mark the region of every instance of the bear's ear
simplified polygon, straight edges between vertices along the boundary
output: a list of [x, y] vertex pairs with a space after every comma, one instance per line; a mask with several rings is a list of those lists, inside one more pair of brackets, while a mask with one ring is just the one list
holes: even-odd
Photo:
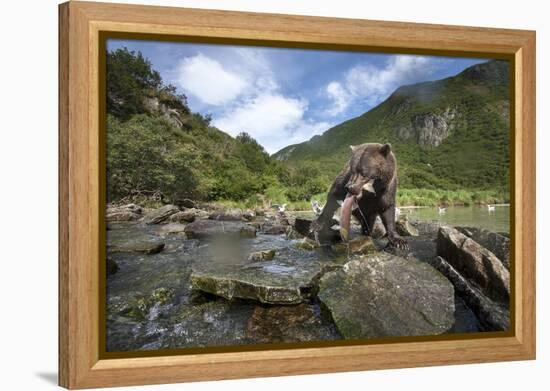
[[357, 146], [351, 145], [350, 144], [350, 148], [352, 152], [355, 152], [357, 148]]
[[391, 145], [389, 143], [385, 143], [380, 149], [380, 152], [386, 157], [388, 156], [391, 151]]

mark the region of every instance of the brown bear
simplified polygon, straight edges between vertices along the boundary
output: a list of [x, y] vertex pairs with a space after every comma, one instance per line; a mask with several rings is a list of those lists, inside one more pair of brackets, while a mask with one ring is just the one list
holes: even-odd
[[[313, 223], [311, 228], [318, 233], [321, 242], [325, 238], [334, 237], [329, 231], [334, 223], [333, 215], [347, 196], [351, 195], [357, 198], [357, 207], [353, 211], [353, 216], [357, 218], [361, 224], [363, 233], [367, 236], [371, 234], [377, 216], [380, 216], [386, 231], [390, 245], [408, 251], [408, 243], [397, 234], [395, 226], [395, 216], [396, 194], [398, 181], [397, 174], [397, 162], [389, 144], [367, 143], [357, 146], [351, 146], [352, 155], [348, 163], [335, 179], [329, 191], [326, 204], [318, 218]], [[371, 185], [370, 191], [364, 190]]]

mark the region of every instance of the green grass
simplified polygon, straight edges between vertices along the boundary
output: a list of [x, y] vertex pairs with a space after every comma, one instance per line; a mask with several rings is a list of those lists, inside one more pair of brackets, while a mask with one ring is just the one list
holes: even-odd
[[435, 206], [439, 205], [466, 206], [474, 204], [484, 204], [509, 203], [509, 194], [493, 190], [474, 191], [468, 190], [443, 190], [421, 189], [398, 189], [397, 202], [398, 206]]
[[[481, 191], [467, 190], [443, 190], [421, 189], [399, 189], [397, 196], [397, 206], [401, 207], [408, 206], [436, 206], [440, 205], [457, 206], [467, 206], [477, 204], [489, 204], [510, 203], [510, 198], [508, 193], [495, 190], [485, 190]], [[251, 209], [268, 207], [270, 200], [272, 204], [287, 204], [287, 210], [296, 211], [311, 210], [311, 205], [310, 201], [292, 201], [285, 197], [285, 188], [270, 188], [264, 195], [261, 200], [258, 198], [250, 198], [242, 201], [222, 200], [214, 202], [229, 208]], [[318, 201], [323, 205], [326, 201], [327, 193], [318, 193], [311, 198]]]

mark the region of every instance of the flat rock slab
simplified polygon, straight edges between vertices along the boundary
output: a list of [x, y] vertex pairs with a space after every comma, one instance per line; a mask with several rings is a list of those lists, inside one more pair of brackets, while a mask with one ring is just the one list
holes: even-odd
[[234, 298], [249, 299], [271, 304], [297, 304], [308, 300], [314, 295], [317, 281], [322, 274], [334, 266], [332, 263], [317, 261], [314, 255], [310, 255], [290, 249], [281, 249], [272, 260], [256, 262], [244, 262], [236, 264], [229, 264], [225, 262], [206, 262], [195, 266], [191, 275], [191, 281], [193, 288], [223, 297], [230, 300]]
[[454, 325], [454, 289], [451, 283], [440, 273], [429, 265], [412, 258], [407, 259], [389, 254], [382, 253], [375, 256], [369, 256], [346, 263], [342, 269], [327, 273], [320, 280], [318, 297], [344, 338], [373, 338], [403, 336], [434, 335], [444, 333]]
[[247, 224], [242, 222], [232, 221], [200, 220], [194, 222], [187, 225], [184, 232], [189, 239], [209, 239], [219, 237], [252, 238], [256, 236], [256, 228]]

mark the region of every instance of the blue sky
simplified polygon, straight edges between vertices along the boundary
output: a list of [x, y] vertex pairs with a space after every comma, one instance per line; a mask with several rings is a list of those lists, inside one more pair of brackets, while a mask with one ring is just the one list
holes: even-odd
[[366, 112], [383, 101], [399, 86], [451, 76], [476, 63], [487, 61], [481, 59], [328, 51], [224, 45], [215, 45], [129, 40], [109, 40], [107, 44], [108, 51], [126, 47], [131, 50], [139, 51], [152, 62], [154, 69], [159, 71], [165, 83], [171, 83], [187, 96], [191, 110], [212, 115], [214, 126], [234, 136], [243, 130], [251, 135], [271, 154], [288, 145], [305, 141], [337, 124]]

